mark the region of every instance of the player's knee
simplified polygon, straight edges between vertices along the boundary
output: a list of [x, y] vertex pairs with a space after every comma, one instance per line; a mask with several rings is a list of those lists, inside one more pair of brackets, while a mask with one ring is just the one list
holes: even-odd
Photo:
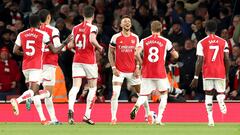
[[214, 94], [213, 90], [208, 90], [204, 92], [206, 93], [204, 94], [209, 95], [213, 95]]

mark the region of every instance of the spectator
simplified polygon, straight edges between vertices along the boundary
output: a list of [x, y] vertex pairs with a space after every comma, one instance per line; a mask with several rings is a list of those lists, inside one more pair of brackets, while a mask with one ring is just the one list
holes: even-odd
[[194, 20], [194, 24], [191, 25], [191, 27], [193, 31], [191, 38], [192, 41], [193, 39], [195, 46], [197, 43], [197, 42], [204, 38], [206, 35], [205, 30], [203, 26], [203, 21], [202, 17], [196, 17], [195, 22]]
[[195, 67], [195, 63], [197, 59], [196, 52], [196, 48], [194, 48], [194, 45], [192, 40], [191, 39], [187, 39], [185, 42], [184, 49], [182, 53], [180, 53], [179, 62], [181, 63], [180, 66], [180, 89], [184, 89], [185, 91], [185, 97], [187, 100], [194, 99], [196, 95], [195, 91], [189, 87], [190, 84], [194, 76]]
[[230, 27], [228, 29], [230, 37], [234, 36], [233, 35], [233, 33], [237, 25], [240, 24], [240, 15], [235, 15], [233, 18], [232, 22], [232, 26], [231, 24]]
[[[72, 85], [72, 67], [73, 53], [71, 51], [67, 50], [66, 51], [59, 54], [59, 56], [58, 63], [62, 70], [65, 78], [65, 82], [68, 92], [71, 89]], [[67, 30], [64, 20], [62, 18], [58, 18], [60, 19], [57, 19], [56, 24], [56, 28], [58, 28], [60, 32], [60, 38], [61, 42], [67, 38], [67, 36], [71, 34], [71, 32], [68, 28]]]
[[179, 46], [180, 50], [178, 51], [182, 51], [184, 47], [184, 43], [186, 39], [186, 37], [183, 33], [181, 29], [181, 23], [178, 21], [175, 22], [174, 21], [171, 29], [169, 33], [169, 39], [173, 42], [175, 42], [179, 44]]
[[20, 76], [19, 67], [18, 67], [16, 62], [12, 59], [10, 57], [8, 49], [5, 47], [4, 47], [0, 49], [0, 100], [6, 100], [6, 96], [8, 95], [12, 95], [17, 94], [17, 87], [16, 87], [19, 80], [20, 80]]

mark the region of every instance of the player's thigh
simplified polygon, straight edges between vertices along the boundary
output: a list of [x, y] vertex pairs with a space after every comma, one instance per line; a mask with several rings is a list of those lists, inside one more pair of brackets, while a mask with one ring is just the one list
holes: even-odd
[[42, 70], [40, 69], [30, 69], [28, 70], [24, 70], [23, 73], [24, 74], [26, 83], [32, 82], [40, 84], [41, 80], [42, 76], [41, 78], [42, 72]]
[[133, 74], [134, 73], [124, 73], [127, 80], [128, 85], [134, 86], [135, 85], [141, 85], [141, 78], [140, 77], [136, 78]]
[[84, 72], [83, 65], [80, 63], [73, 63], [72, 66], [72, 77], [75, 78], [84, 78], [86, 75], [85, 70]]
[[215, 88], [214, 85], [214, 80], [212, 79], [203, 79], [203, 90], [206, 91], [210, 91], [214, 89]]
[[113, 73], [112, 80], [113, 85], [121, 85], [123, 83], [125, 76], [121, 71], [119, 76], [115, 76]]
[[56, 75], [56, 68], [55, 66], [47, 65], [43, 65], [43, 71], [42, 75], [43, 79], [43, 86], [54, 86], [55, 84], [55, 83], [56, 77], [55, 79]]
[[215, 88], [218, 93], [224, 93], [226, 88], [226, 83], [225, 79], [215, 79], [214, 82]]
[[142, 81], [140, 91], [140, 95], [148, 95], [152, 93], [152, 91], [156, 89], [157, 87], [156, 88], [152, 79], [142, 78]]
[[162, 79], [157, 79], [153, 81], [155, 86], [156, 88], [157, 86], [157, 89], [161, 92], [162, 92], [166, 91], [170, 89], [170, 84], [168, 78], [164, 78]]
[[82, 66], [86, 74], [86, 78], [89, 79], [97, 79], [98, 77], [98, 69], [97, 64], [83, 64]]

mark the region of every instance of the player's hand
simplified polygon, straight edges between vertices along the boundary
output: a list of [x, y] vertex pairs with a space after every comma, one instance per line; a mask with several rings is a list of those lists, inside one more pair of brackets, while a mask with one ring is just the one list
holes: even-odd
[[139, 78], [140, 76], [140, 69], [138, 68], [136, 68], [133, 74], [135, 76], [133, 77]]
[[114, 75], [118, 77], [120, 76], [120, 72], [115, 68], [112, 69]]
[[238, 95], [238, 91], [237, 90], [233, 90], [230, 94], [232, 97], [236, 97]]
[[198, 85], [198, 79], [193, 79], [190, 85], [191, 88], [196, 88]]
[[104, 52], [104, 48], [103, 47], [99, 45], [99, 47], [97, 47], [97, 50], [102, 54]]
[[64, 45], [66, 45], [73, 40], [73, 35], [70, 34], [63, 42]]

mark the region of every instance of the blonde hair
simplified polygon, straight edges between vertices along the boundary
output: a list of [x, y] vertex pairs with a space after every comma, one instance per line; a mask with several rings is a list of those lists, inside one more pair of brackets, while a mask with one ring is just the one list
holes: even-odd
[[161, 32], [162, 30], [162, 26], [161, 22], [156, 20], [157, 21], [152, 21], [151, 26], [151, 31], [154, 32]]

